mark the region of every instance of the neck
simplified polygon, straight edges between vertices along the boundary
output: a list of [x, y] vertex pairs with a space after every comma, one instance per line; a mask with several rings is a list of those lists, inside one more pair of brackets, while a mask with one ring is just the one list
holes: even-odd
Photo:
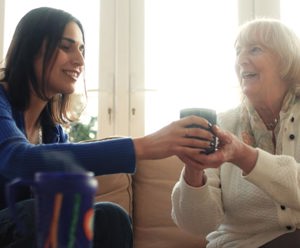
[[280, 102], [275, 102], [271, 104], [265, 103], [267, 102], [262, 102], [258, 105], [254, 106], [259, 115], [263, 121], [268, 130], [274, 130], [279, 120], [279, 116], [282, 104], [281, 100]]
[[30, 102], [29, 107], [24, 113], [24, 118], [26, 131], [30, 131], [29, 132], [38, 128], [40, 128], [40, 116], [43, 110], [47, 103], [36, 96], [35, 95], [31, 95], [31, 99]]
[[35, 96], [31, 96], [30, 104], [28, 109], [24, 112], [24, 118], [26, 135], [30, 143], [35, 144], [41, 144], [42, 142], [42, 129], [40, 121], [40, 117], [43, 110], [46, 105], [47, 102], [46, 102]]
[[268, 129], [274, 129], [279, 119], [279, 114], [281, 110], [284, 100], [285, 97], [289, 89], [289, 84], [286, 82], [281, 81], [277, 83], [277, 87], [269, 88], [269, 89], [262, 92], [262, 94], [258, 94], [251, 99], [249, 99], [251, 103], [254, 107], [265, 124]]

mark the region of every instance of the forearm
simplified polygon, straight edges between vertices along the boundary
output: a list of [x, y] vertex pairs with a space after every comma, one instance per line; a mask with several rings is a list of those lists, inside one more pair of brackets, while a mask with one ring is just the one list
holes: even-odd
[[185, 166], [185, 168], [183, 172], [183, 177], [186, 183], [191, 186], [196, 187], [200, 187], [204, 185], [206, 181], [206, 179], [205, 175], [204, 170], [197, 170], [192, 168], [188, 166]]
[[1, 157], [0, 166], [1, 173], [4, 173], [7, 177], [12, 178], [20, 176], [23, 177], [32, 177], [36, 171], [76, 171], [84, 169], [89, 171], [93, 171], [95, 175], [99, 175], [117, 173], [134, 173], [135, 169], [135, 160], [134, 151], [131, 139], [127, 138], [104, 141], [75, 144], [66, 143], [61, 144], [32, 145], [25, 142], [14, 142], [6, 143], [5, 148], [0, 149], [0, 153]]
[[178, 183], [174, 187], [172, 194], [172, 216], [175, 222], [179, 226], [183, 229], [189, 232], [193, 233], [197, 235], [206, 235], [211, 231], [215, 230], [216, 226], [220, 224], [223, 214], [221, 198], [221, 193], [220, 189], [207, 184], [202, 187], [193, 187], [187, 184], [184, 179], [182, 174]]
[[285, 155], [274, 155], [258, 148], [258, 153], [259, 153], [256, 165], [250, 173], [244, 177], [244, 178], [257, 186], [269, 195], [273, 200], [282, 205], [299, 210], [300, 210], [300, 184], [299, 180], [300, 174], [300, 166], [298, 162], [293, 157]]
[[234, 156], [231, 162], [236, 165], [242, 170], [244, 175], [246, 175], [250, 173], [253, 169], [255, 166], [257, 160], [258, 154], [258, 150], [244, 143], [241, 143], [239, 148], [234, 154]]

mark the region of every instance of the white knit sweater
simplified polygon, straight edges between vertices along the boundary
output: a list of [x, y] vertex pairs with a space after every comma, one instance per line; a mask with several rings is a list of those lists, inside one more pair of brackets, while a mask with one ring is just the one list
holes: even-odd
[[[254, 168], [248, 175], [244, 177], [241, 170], [235, 165], [228, 163], [223, 164], [220, 169], [207, 169], [206, 174], [208, 179], [206, 184], [198, 188], [187, 185], [182, 176], [174, 187], [172, 194], [172, 217], [180, 228], [197, 235], [207, 235], [208, 248], [226, 247], [235, 248], [239, 247], [248, 248], [256, 248], [285, 233], [291, 232], [300, 227], [300, 164], [296, 161], [300, 161], [300, 103], [298, 99], [296, 103], [287, 113], [280, 113], [280, 129], [277, 139], [278, 145], [282, 150], [282, 155], [273, 155], [258, 148], [258, 159]], [[240, 128], [240, 110], [238, 108], [219, 116], [219, 126], [238, 135]]]

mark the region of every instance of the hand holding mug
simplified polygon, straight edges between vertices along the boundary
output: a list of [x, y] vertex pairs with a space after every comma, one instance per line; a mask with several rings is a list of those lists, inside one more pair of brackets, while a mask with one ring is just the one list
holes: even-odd
[[[185, 108], [187, 109], [182, 109], [180, 112], [180, 118], [182, 118], [193, 115], [201, 117], [207, 120], [209, 124], [208, 128], [204, 126], [198, 125], [190, 125], [186, 126], [187, 130], [187, 136], [188, 136], [189, 130], [187, 129], [192, 128], [201, 128], [206, 130], [212, 132], [212, 126], [216, 124], [216, 119], [217, 119], [216, 115], [216, 111], [212, 109], [202, 108]], [[217, 140], [215, 136], [214, 137], [210, 147], [205, 149], [205, 154], [209, 154], [215, 152], [217, 148]], [[189, 136], [190, 138], [194, 138], [203, 140], [207, 140], [207, 139], [203, 137], [201, 138], [197, 137]]]

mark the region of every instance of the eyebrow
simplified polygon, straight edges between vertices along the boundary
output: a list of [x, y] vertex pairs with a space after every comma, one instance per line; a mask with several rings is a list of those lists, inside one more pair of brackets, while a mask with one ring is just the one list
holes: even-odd
[[70, 42], [71, 43], [75, 43], [75, 40], [67, 37], [62, 37], [62, 40], [66, 40]]
[[[67, 37], [62, 37], [62, 40], [65, 40], [73, 44], [77, 43], [76, 42], [74, 39]], [[81, 45], [84, 46], [84, 44]]]

